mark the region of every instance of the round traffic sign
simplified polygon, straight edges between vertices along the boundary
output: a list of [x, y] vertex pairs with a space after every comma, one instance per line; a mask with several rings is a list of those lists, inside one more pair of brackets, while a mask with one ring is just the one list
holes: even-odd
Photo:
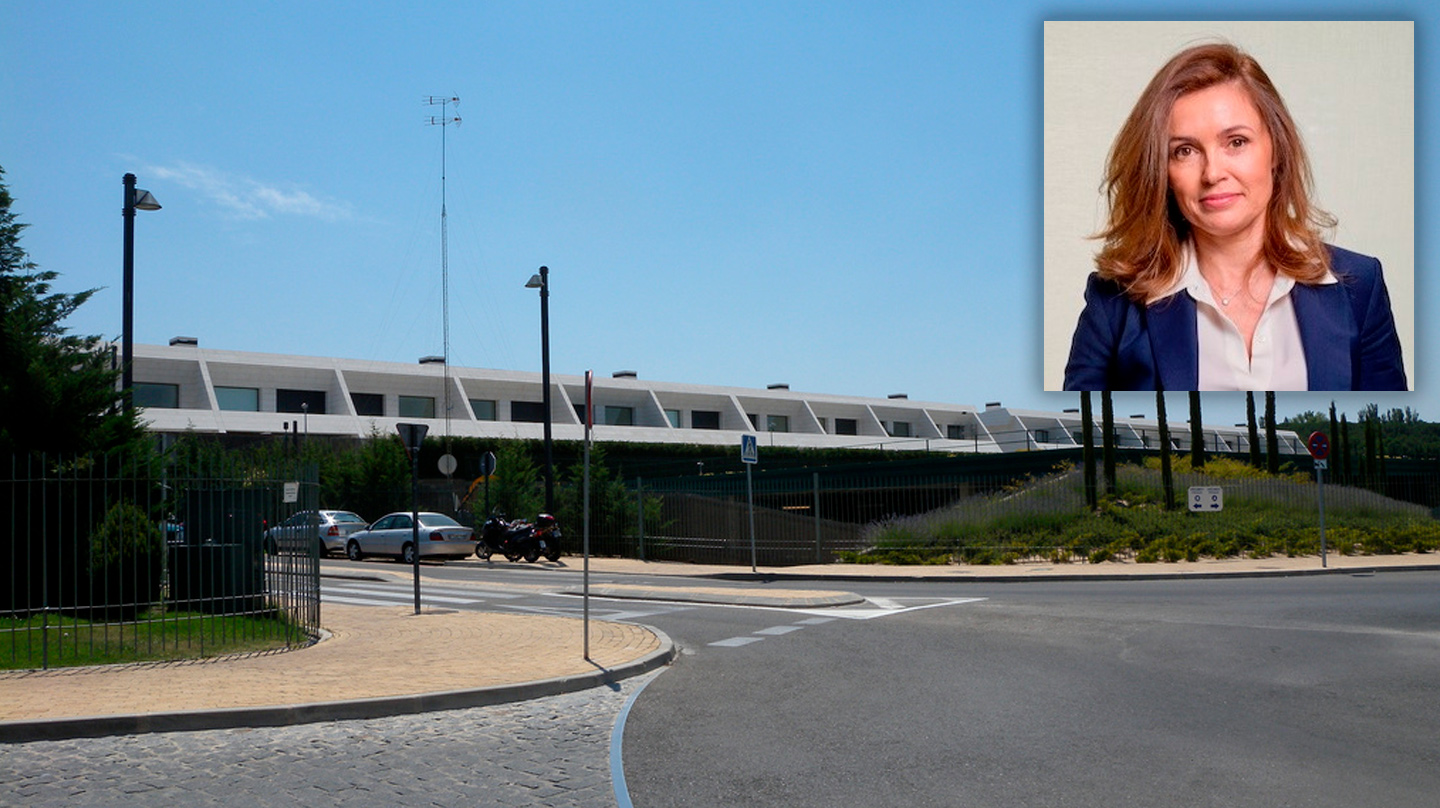
[[1314, 431], [1308, 438], [1307, 445], [1312, 458], [1319, 460], [1327, 458], [1330, 450], [1330, 443], [1328, 437], [1323, 433], [1319, 431]]
[[457, 465], [457, 460], [452, 454], [446, 453], [439, 458], [437, 465], [440, 473], [448, 477], [452, 475], [456, 469]]

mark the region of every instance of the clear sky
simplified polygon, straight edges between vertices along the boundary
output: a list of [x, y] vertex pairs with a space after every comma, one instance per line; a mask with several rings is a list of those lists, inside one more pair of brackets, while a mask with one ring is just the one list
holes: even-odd
[[[0, 10], [0, 156], [30, 256], [68, 291], [104, 287], [69, 323], [73, 332], [119, 337], [123, 174], [132, 171], [165, 207], [136, 215], [136, 342], [157, 345], [184, 334], [211, 348], [406, 362], [441, 351], [441, 127], [425, 124], [443, 109], [421, 103], [427, 96], [458, 96], [461, 125], [444, 128], [452, 364], [538, 371], [540, 358], [537, 293], [522, 287], [542, 263], [550, 268], [553, 372], [637, 370], [642, 379], [761, 388], [782, 381], [798, 391], [1047, 409], [1078, 406], [1075, 394], [1041, 393], [1042, 21], [1093, 17], [1085, 4], [1012, 3], [981, 10], [959, 2], [579, 2], [289, 3], [6, 3]], [[1342, 412], [1372, 401], [1440, 421], [1440, 387], [1432, 369], [1440, 338], [1425, 314], [1440, 305], [1428, 268], [1435, 265], [1436, 64], [1429, 45], [1440, 30], [1440, 11], [1403, 1], [1389, 10], [1417, 24], [1417, 393], [1339, 399]], [[1207, 422], [1243, 421], [1243, 395], [1206, 395]], [[1352, 8], [1272, 3], [1261, 19], [1301, 8], [1308, 18], [1348, 18]], [[1330, 396], [1280, 395], [1280, 415], [1329, 406]], [[1119, 394], [1118, 412], [1154, 415], [1154, 395]]]

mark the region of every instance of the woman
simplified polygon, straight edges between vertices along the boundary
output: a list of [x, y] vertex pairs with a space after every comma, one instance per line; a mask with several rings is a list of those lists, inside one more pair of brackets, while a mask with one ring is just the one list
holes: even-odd
[[1065, 375], [1065, 390], [1407, 390], [1399, 342], [1379, 261], [1323, 243], [1320, 230], [1334, 226], [1334, 218], [1311, 205], [1309, 165], [1296, 127], [1271, 81], [1254, 59], [1229, 44], [1206, 44], [1180, 52], [1151, 80], [1116, 138], [1109, 155], [1104, 185], [1110, 208], [1094, 273], [1090, 276]]

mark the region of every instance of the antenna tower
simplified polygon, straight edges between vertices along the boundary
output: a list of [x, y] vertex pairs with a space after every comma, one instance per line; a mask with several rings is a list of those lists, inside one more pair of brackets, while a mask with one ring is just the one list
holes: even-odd
[[449, 125], [460, 125], [461, 117], [451, 114], [450, 106], [458, 107], [460, 100], [457, 96], [427, 96], [423, 103], [428, 106], [441, 106], [441, 115], [427, 117], [426, 124], [441, 127], [442, 136], [441, 195], [441, 265], [442, 271], [443, 391], [446, 449], [449, 453], [451, 405], [451, 384], [448, 370], [450, 354], [448, 280], [448, 226], [446, 204], [446, 131]]

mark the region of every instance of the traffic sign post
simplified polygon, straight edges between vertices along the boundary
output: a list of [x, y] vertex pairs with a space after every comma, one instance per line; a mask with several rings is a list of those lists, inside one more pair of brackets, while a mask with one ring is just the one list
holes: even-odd
[[410, 463], [412, 482], [412, 503], [411, 516], [413, 559], [414, 603], [414, 614], [419, 615], [421, 611], [420, 574], [419, 560], [420, 554], [418, 518], [418, 474], [420, 450], [429, 427], [425, 424], [397, 423], [396, 427], [404, 445]]
[[1317, 498], [1320, 542], [1322, 559], [1322, 567], [1328, 567], [1328, 550], [1326, 540], [1324, 516], [1324, 472], [1328, 466], [1328, 457], [1330, 445], [1328, 437], [1323, 432], [1316, 431], [1311, 433], [1307, 441], [1307, 446], [1314, 461], [1317, 484]]
[[757, 572], [756, 534], [755, 523], [752, 469], [758, 462], [758, 438], [754, 435], [741, 435], [741, 458], [746, 467], [747, 494], [749, 514], [749, 524], [752, 573]]

